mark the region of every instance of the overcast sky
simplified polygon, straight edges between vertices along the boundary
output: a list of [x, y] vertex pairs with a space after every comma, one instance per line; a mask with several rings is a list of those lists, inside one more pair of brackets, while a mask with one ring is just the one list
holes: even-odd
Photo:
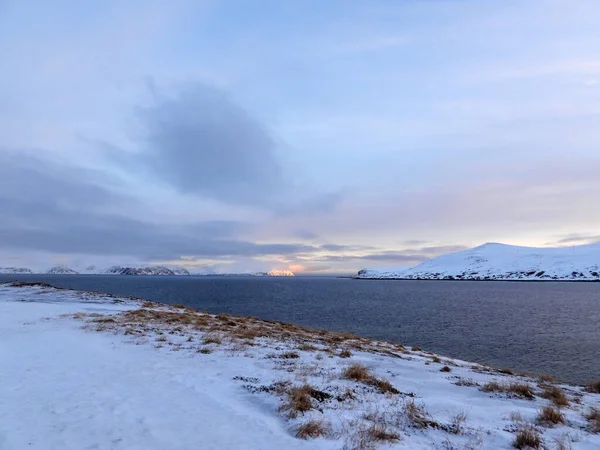
[[538, 246], [582, 244], [600, 240], [600, 2], [596, 0], [425, 0], [386, 1], [312, 0], [66, 1], [0, 0], [0, 265], [28, 267], [122, 263], [179, 264], [195, 269], [242, 270], [290, 269], [300, 272], [353, 272], [363, 267], [413, 265], [434, 256], [491, 241]]

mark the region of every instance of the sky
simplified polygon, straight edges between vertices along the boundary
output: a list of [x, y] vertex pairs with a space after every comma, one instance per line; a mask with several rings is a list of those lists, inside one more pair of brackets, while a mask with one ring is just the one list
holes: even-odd
[[491, 242], [536, 246], [577, 245], [600, 241], [600, 3], [596, 0], [332, 0], [246, 1], [190, 0], [68, 1], [0, 0], [0, 265], [35, 268], [57, 265], [172, 264], [198, 271], [292, 270], [298, 273], [352, 273], [364, 267], [411, 266], [441, 254]]

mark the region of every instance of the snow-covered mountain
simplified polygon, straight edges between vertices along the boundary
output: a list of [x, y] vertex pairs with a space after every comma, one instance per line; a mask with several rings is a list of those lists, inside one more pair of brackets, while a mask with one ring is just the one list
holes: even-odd
[[600, 243], [570, 247], [542, 248], [515, 246], [496, 243], [488, 243], [477, 247], [463, 251], [439, 256], [412, 268], [396, 268], [364, 269], [358, 272], [357, 278], [380, 279], [414, 279], [479, 280], [511, 280], [550, 281], [554, 280], [573, 281], [600, 281]]
[[190, 275], [189, 270], [179, 267], [173, 268], [169, 268], [165, 266], [153, 266], [135, 267], [117, 266], [113, 266], [108, 269], [99, 273], [121, 275], [160, 275], [164, 276], [183, 275]]
[[32, 272], [31, 270], [27, 268], [7, 267], [0, 267], [0, 274], [31, 274]]
[[49, 274], [66, 274], [70, 275], [76, 274], [80, 273], [68, 267], [64, 266], [56, 266], [51, 268], [46, 272]]
[[192, 275], [197, 276], [211, 276], [234, 277], [293, 277], [296, 275], [290, 271], [274, 270], [269, 272], [248, 272], [230, 273], [210, 272], [206, 272], [192, 273]]

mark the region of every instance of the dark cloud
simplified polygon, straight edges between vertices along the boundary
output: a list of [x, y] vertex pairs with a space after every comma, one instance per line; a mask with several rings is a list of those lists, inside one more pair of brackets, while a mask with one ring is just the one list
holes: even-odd
[[[383, 261], [393, 263], [409, 263], [415, 265], [442, 254], [464, 250], [468, 247], [447, 245], [445, 246], [431, 246], [413, 249], [407, 249], [399, 251], [381, 251], [364, 254], [328, 255], [314, 259], [321, 261], [341, 262], [344, 261], [375, 261], [373, 262]], [[327, 244], [319, 248], [333, 252], [369, 250], [375, 250], [375, 247], [362, 247]], [[417, 241], [423, 244], [424, 241]]]
[[445, 245], [441, 246], [433, 246], [423, 247], [416, 250], [417, 251], [429, 255], [438, 255], [457, 252], [462, 251], [468, 249], [468, 247], [460, 245]]
[[195, 83], [185, 86], [173, 95], [164, 95], [151, 83], [152, 100], [149, 105], [138, 108], [136, 116], [139, 126], [136, 131], [134, 140], [138, 147], [137, 152], [125, 151], [110, 143], [100, 140], [82, 139], [88, 144], [92, 144], [107, 155], [111, 164], [115, 164], [128, 173], [134, 173], [154, 182], [158, 181], [180, 192], [229, 204], [254, 206], [271, 210], [282, 216], [330, 213], [343, 199], [344, 195], [339, 192], [315, 192], [313, 188], [297, 184], [303, 177], [292, 168], [285, 170], [279, 159], [281, 149], [266, 127], [246, 110], [237, 104], [224, 92], [207, 84]]
[[311, 258], [314, 261], [339, 262], [346, 262], [359, 261], [363, 263], [367, 261], [379, 262], [383, 261], [391, 263], [407, 263], [407, 265], [415, 265], [432, 258], [431, 257], [423, 254], [413, 254], [401, 252], [389, 251], [374, 253], [363, 255], [329, 255]]
[[136, 200], [100, 186], [96, 181], [105, 181], [102, 174], [83, 170], [38, 159], [20, 152], [1, 151], [0, 156], [0, 241], [5, 249], [44, 251], [63, 254], [74, 253], [96, 255], [127, 255], [149, 259], [170, 259], [185, 255], [208, 258], [265, 256], [294, 254], [318, 251], [318, 247], [301, 244], [258, 244], [237, 239], [237, 235], [248, 229], [249, 224], [232, 221], [206, 221], [186, 226], [164, 226], [109, 212], [115, 205], [124, 211]]
[[138, 110], [144, 132], [142, 153], [138, 157], [152, 174], [182, 192], [195, 194], [228, 202], [247, 204], [264, 204], [271, 203], [284, 184], [283, 172], [275, 156], [275, 143], [265, 128], [246, 111], [232, 102], [226, 94], [212, 87], [201, 84], [194, 84], [182, 89], [175, 97], [164, 97], [157, 95], [152, 105]]
[[368, 246], [344, 245], [337, 244], [320, 244], [320, 249], [327, 251], [335, 252], [354, 251], [359, 251], [372, 250], [376, 247]]
[[600, 242], [600, 235], [575, 234], [571, 234], [564, 237], [558, 240], [555, 244], [572, 244], [577, 243], [579, 244], [596, 243]]

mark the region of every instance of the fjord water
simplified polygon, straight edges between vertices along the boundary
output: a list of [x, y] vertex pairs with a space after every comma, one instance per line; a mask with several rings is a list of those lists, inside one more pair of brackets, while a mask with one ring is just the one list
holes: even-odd
[[222, 312], [290, 322], [314, 328], [351, 332], [363, 336], [413, 345], [444, 355], [535, 374], [548, 374], [566, 382], [581, 383], [600, 378], [600, 283], [556, 283], [407, 281], [361, 280], [321, 277], [156, 277], [69, 275], [0, 275], [0, 281], [27, 280], [43, 281], [59, 287], [106, 292], [118, 295], [135, 296], [171, 304], [182, 304], [210, 312]]

